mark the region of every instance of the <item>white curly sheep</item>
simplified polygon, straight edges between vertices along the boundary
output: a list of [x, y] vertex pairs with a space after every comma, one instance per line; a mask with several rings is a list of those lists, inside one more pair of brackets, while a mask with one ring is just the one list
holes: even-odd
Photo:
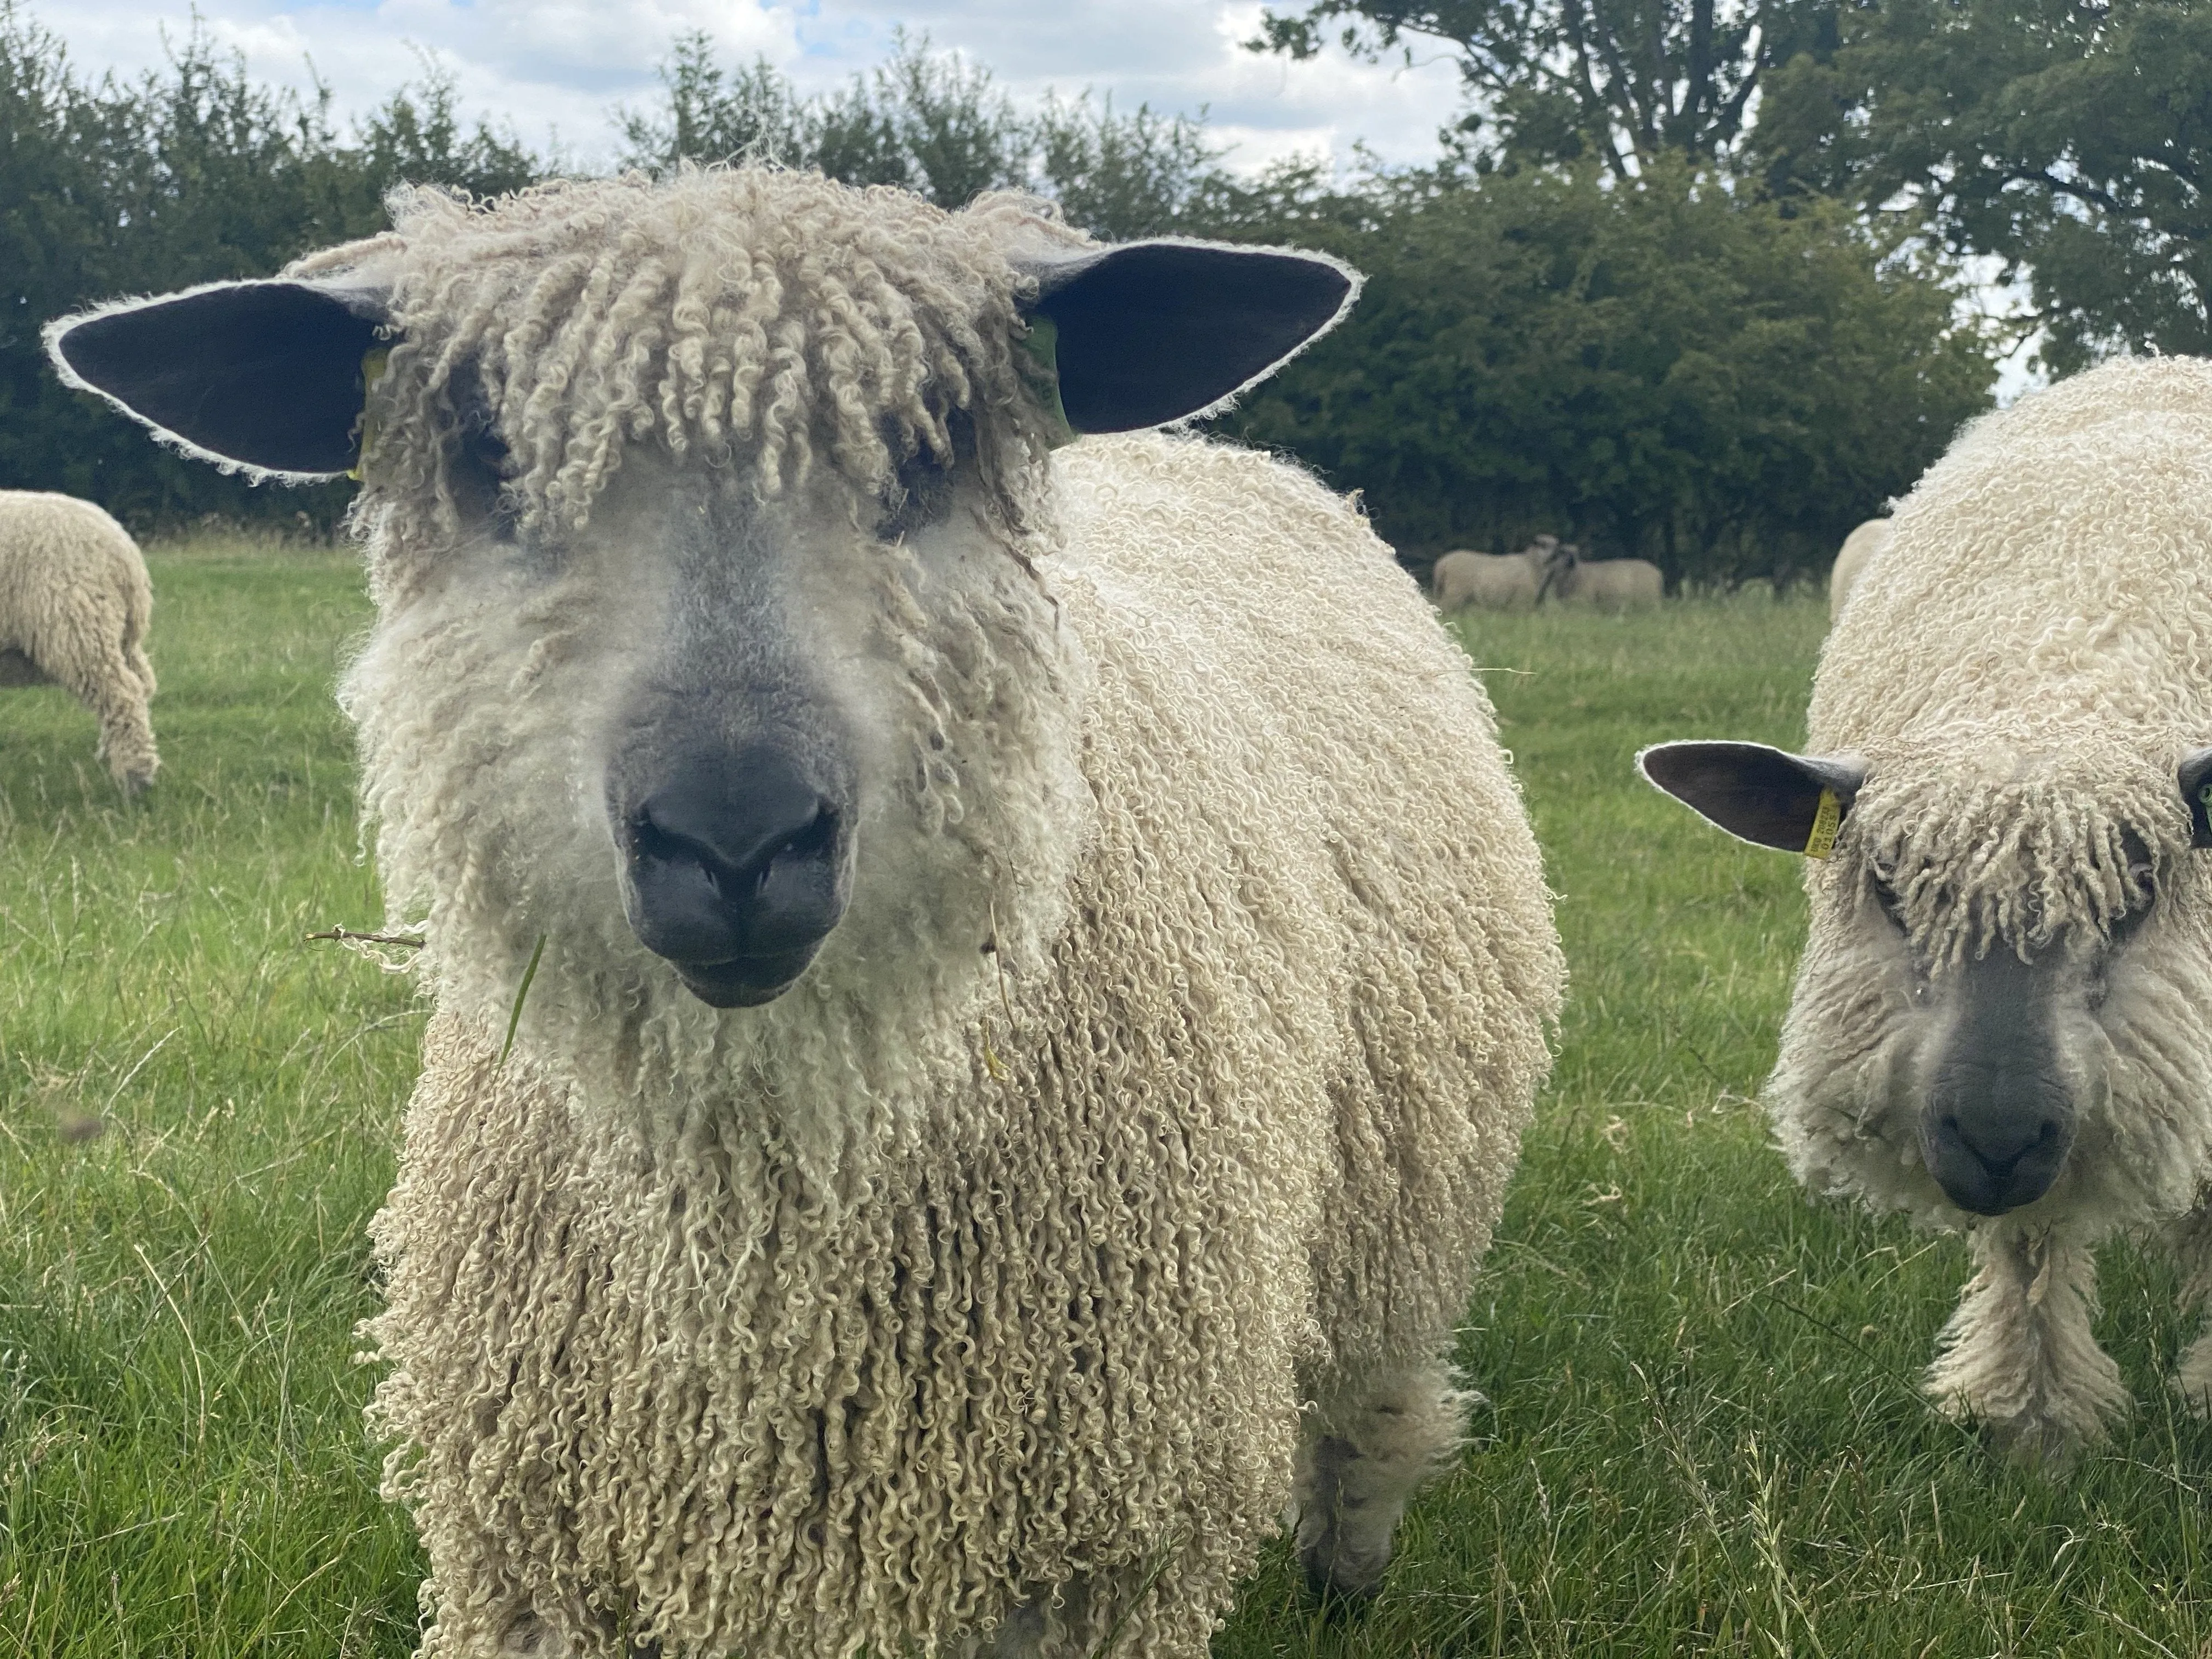
[[1863, 521], [1846, 538], [1832, 567], [1829, 600], [1832, 623], [1840, 615], [1844, 605], [1869, 562], [1888, 541], [1892, 522], [1886, 518]]
[[82, 701], [100, 721], [98, 756], [126, 793], [135, 793], [153, 781], [160, 763], [148, 712], [156, 680], [143, 647], [152, 610], [151, 589], [142, 556], [133, 539], [111, 516], [91, 502], [55, 493], [0, 490], [0, 688], [57, 684]]
[[[1736, 835], [1768, 845], [1832, 854], [1807, 866], [1813, 924], [1766, 1099], [1792, 1170], [1817, 1193], [1849, 1194], [1943, 1228], [1969, 1227], [1978, 1267], [1926, 1382], [1933, 1397], [2027, 1458], [2063, 1461], [2128, 1405], [2118, 1370], [2094, 1340], [2094, 1245], [2118, 1230], [2165, 1236], [2179, 1255], [2191, 1300], [2212, 1288], [2212, 883], [2204, 796], [2212, 755], [2212, 363], [2172, 359], [2115, 362], [2039, 393], [1971, 427], [1902, 504], [1824, 647], [1809, 712], [1811, 759], [1749, 744], [1669, 743], [1642, 757], [1646, 775]], [[2199, 1411], [2212, 1395], [2212, 1340], [2184, 1356], [2176, 1384]]]
[[1375, 1583], [1407, 1496], [1462, 1431], [1447, 1356], [1541, 1075], [1562, 974], [1538, 857], [1484, 696], [1418, 593], [1352, 508], [1290, 466], [1185, 438], [1066, 436], [1149, 428], [1217, 405], [1335, 319], [1352, 278], [1317, 257], [1167, 240], [1103, 250], [1010, 198], [949, 216], [903, 194], [742, 169], [550, 187], [479, 208], [427, 193], [397, 198], [395, 233], [304, 260], [284, 276], [110, 309], [54, 330], [67, 368], [190, 448], [283, 477], [347, 465], [368, 381], [362, 532], [380, 614], [347, 686], [394, 915], [425, 918], [436, 1011], [378, 1245], [389, 1302], [373, 1334], [391, 1369], [374, 1407], [431, 1558], [426, 1654], [1199, 1654], [1286, 1505], [1310, 1573], [1347, 1592]]

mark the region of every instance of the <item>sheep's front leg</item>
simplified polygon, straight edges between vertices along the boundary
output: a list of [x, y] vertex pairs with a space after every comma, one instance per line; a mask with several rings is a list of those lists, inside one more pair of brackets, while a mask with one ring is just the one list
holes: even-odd
[[2091, 1240], [2057, 1227], [2021, 1228], [1995, 1220], [1976, 1228], [1972, 1243], [1978, 1270], [1939, 1339], [1939, 1355], [1927, 1374], [1924, 1388], [1948, 1415], [1978, 1421], [1993, 1441], [2022, 1462], [2062, 1467], [2081, 1447], [2104, 1440], [2108, 1422], [2126, 1413], [2130, 1402], [2115, 1362], [2096, 1345], [2090, 1325], [2095, 1311], [2095, 1266]]
[[[2183, 1279], [2179, 1304], [2184, 1310], [2212, 1307], [2212, 1202], [2205, 1202], [2179, 1224], [2168, 1234], [2169, 1247]], [[2206, 1328], [2183, 1352], [2171, 1382], [2193, 1415], [2212, 1417], [2212, 1328]]]
[[1413, 1492], [1463, 1444], [1467, 1396], [1454, 1387], [1449, 1370], [1439, 1363], [1377, 1377], [1348, 1397], [1314, 1413], [1298, 1455], [1293, 1492], [1296, 1550], [1310, 1585], [1319, 1594], [1363, 1597], [1376, 1589], [1391, 1555], [1395, 1529]]

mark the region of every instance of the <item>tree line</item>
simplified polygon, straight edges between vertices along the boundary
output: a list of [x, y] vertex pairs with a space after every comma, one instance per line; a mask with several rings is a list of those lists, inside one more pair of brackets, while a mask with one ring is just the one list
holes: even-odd
[[[2031, 349], [2057, 374], [2119, 349], [2207, 350], [2202, 170], [2212, 128], [2212, 21], [2184, 0], [1318, 0], [1302, 11], [1266, 13], [1251, 49], [1296, 57], [1450, 50], [1466, 82], [1467, 111], [1427, 166], [1337, 175], [1318, 160], [1240, 173], [1198, 117], [1121, 107], [1090, 92], [1018, 108], [985, 67], [902, 38], [886, 63], [830, 94], [805, 95], [769, 64], [726, 64], [703, 33], [672, 41], [654, 102], [615, 118], [622, 166], [659, 171], [746, 156], [913, 189], [951, 209], [992, 188], [1030, 191], [1104, 238], [1172, 234], [1324, 247], [1370, 278], [1352, 319], [1216, 424], [1230, 434], [1287, 452], [1364, 499], [1377, 530], [1416, 568], [1451, 545], [1504, 550], [1547, 529], [1603, 556], [1652, 557], [1675, 583], [1817, 574], [1848, 529], [1905, 488], [1988, 398], [2000, 352]], [[493, 196], [558, 170], [507, 131], [463, 117], [451, 82], [431, 70], [343, 130], [329, 102], [260, 86], [196, 28], [161, 70], [133, 81], [83, 76], [18, 0], [0, 0], [0, 487], [59, 489], [99, 500], [142, 530], [209, 515], [330, 528], [349, 489], [258, 490], [158, 451], [115, 416], [55, 384], [38, 350], [39, 325], [89, 300], [270, 271], [301, 251], [381, 228], [383, 193], [404, 179]], [[2009, 319], [1982, 314], [1969, 271], [2026, 296]]]

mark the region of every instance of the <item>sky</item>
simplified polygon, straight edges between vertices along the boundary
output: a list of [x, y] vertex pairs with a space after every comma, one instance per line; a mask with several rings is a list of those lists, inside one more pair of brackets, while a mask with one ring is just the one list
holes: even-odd
[[[1458, 73], [1441, 52], [1413, 64], [1360, 65], [1339, 51], [1302, 64], [1240, 50], [1257, 31], [1262, 6], [1252, 0], [198, 0], [197, 10], [218, 45], [241, 52], [257, 80], [308, 89], [316, 76], [332, 90], [340, 118], [367, 112], [432, 58], [454, 76], [466, 111], [510, 125], [524, 142], [586, 168], [611, 165], [617, 150], [613, 112], [656, 101], [655, 70], [678, 33], [705, 29], [730, 64], [764, 57], [807, 92], [829, 90], [887, 58], [899, 27], [989, 68], [1018, 104], [1088, 89], [1111, 95], [1116, 107], [1209, 116], [1208, 130], [1232, 168], [1247, 171], [1290, 155], [1325, 153], [1346, 165], [1359, 143], [1395, 164], [1431, 160], [1437, 131], [1460, 110]], [[131, 74], [162, 64], [166, 44], [189, 32], [193, 9], [186, 0], [28, 0], [27, 13], [64, 41], [79, 71]]]

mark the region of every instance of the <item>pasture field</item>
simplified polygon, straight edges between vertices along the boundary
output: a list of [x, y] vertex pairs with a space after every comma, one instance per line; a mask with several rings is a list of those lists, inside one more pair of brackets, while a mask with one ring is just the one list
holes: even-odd
[[[2187, 1334], [2170, 1272], [2121, 1248], [2108, 1253], [2101, 1330], [2142, 1405], [2111, 1448], [2056, 1485], [2004, 1465], [1927, 1408], [1913, 1382], [1966, 1270], [1963, 1245], [1805, 1201], [1769, 1149], [1753, 1097], [1770, 1060], [1803, 919], [1794, 860], [1735, 846], [1632, 780], [1632, 750], [1660, 736], [1705, 734], [1795, 743], [1825, 608], [1800, 601], [1690, 601], [1640, 618], [1552, 614], [1479, 620], [1463, 631], [1499, 707], [1544, 842], [1575, 977], [1559, 1066], [1465, 1330], [1462, 1358], [1487, 1400], [1463, 1464], [1415, 1506], [1383, 1595], [1363, 1613], [1316, 1612], [1278, 1544], [1215, 1644], [1216, 1659], [1472, 1659], [1472, 1656], [2212, 1656], [2212, 1576], [2204, 1534], [2212, 1433], [2172, 1409], [2164, 1382]], [[379, 1504], [354, 1325], [374, 1305], [363, 1227], [384, 1191], [422, 1019], [407, 981], [307, 933], [380, 915], [354, 823], [348, 739], [330, 695], [336, 667], [368, 620], [359, 574], [343, 555], [214, 544], [155, 552], [161, 780], [146, 802], [125, 805], [92, 762], [92, 721], [57, 690], [0, 693], [0, 1654], [64, 1659], [398, 1656], [411, 1650], [421, 1559], [404, 1519]]]

